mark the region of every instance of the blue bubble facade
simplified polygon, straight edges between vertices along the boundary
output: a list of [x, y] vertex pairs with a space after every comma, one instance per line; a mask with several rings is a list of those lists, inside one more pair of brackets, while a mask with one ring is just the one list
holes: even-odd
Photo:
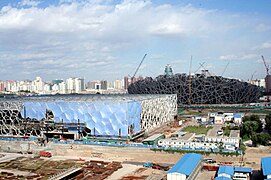
[[23, 117], [27, 117], [33, 119], [41, 120], [41, 119], [45, 118], [46, 109], [52, 111], [54, 115], [54, 121], [58, 122], [71, 123], [77, 123], [79, 118], [80, 122], [85, 122], [88, 128], [92, 130], [95, 128], [95, 135], [112, 135], [117, 136], [121, 130], [121, 135], [128, 136], [128, 127], [133, 125], [133, 132], [136, 133], [140, 132], [140, 116], [142, 109], [140, 102], [134, 101], [121, 101], [117, 102], [109, 101], [96, 101], [94, 102], [24, 102], [23, 105], [25, 109], [20, 110]]

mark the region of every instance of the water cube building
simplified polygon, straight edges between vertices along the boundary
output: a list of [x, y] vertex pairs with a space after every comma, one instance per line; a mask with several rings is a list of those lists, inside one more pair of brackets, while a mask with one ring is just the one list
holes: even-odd
[[57, 131], [57, 125], [61, 124], [65, 124], [65, 129], [68, 130], [82, 131], [82, 129], [87, 129], [87, 134], [97, 136], [110, 136], [131, 138], [141, 132], [148, 131], [172, 120], [177, 113], [177, 96], [173, 94], [174, 95], [60, 95], [52, 96], [30, 97], [4, 98], [0, 98], [0, 135], [37, 136], [42, 136], [46, 132]]

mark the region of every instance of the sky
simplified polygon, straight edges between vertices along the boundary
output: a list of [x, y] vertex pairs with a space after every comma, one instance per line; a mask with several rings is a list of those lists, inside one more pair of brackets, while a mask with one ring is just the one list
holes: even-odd
[[190, 61], [192, 56], [192, 64], [191, 73], [200, 73], [200, 63], [204, 63], [204, 68], [209, 70], [212, 74], [245, 80], [251, 79], [252, 75], [254, 79], [265, 78], [266, 72], [261, 56], [263, 55], [267, 63], [271, 65], [271, 0], [180, 0], [176, 1], [170, 0], [76, 0], [0, 0], [0, 80], [18, 80], [33, 79], [37, 76], [41, 76], [44, 80], [61, 79], [72, 77], [84, 77], [86, 81], [97, 80], [110, 80], [121, 79], [125, 76], [132, 76], [146, 52], [147, 55], [137, 74], [138, 75], [155, 77], [164, 73], [164, 69], [167, 64], [171, 65], [174, 73], [189, 73]]

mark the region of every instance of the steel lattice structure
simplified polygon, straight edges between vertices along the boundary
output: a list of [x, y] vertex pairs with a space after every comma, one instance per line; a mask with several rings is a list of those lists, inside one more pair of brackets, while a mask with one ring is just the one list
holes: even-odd
[[[138, 81], [130, 85], [128, 89], [129, 94], [177, 94], [178, 98], [178, 104], [229, 104], [248, 103], [257, 101], [261, 95], [262, 91], [260, 87], [235, 79], [231, 79], [218, 76], [206, 76], [202, 74], [197, 74], [190, 77], [185, 74], [174, 74], [176, 75], [170, 76], [161, 75], [155, 78], [148, 77], [143, 80]], [[191, 91], [189, 91], [189, 87], [191, 87]]]
[[23, 110], [23, 106], [22, 102], [0, 102], [0, 135], [4, 135], [25, 136], [30, 136], [41, 137], [43, 136], [43, 132], [45, 129], [41, 126], [39, 122], [35, 121], [35, 119], [26, 118], [28, 119], [26, 119], [22, 118], [21, 111]]

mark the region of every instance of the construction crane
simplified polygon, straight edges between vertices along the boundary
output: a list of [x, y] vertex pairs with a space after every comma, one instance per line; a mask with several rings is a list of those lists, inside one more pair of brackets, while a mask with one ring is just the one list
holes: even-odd
[[266, 74], [269, 75], [269, 68], [270, 68], [268, 64], [267, 66], [266, 60], [265, 62], [264, 56], [261, 56], [265, 66], [266, 70]]
[[208, 76], [212, 76], [212, 75], [204, 66], [203, 67], [204, 63], [199, 63], [202, 68], [210, 75]]
[[192, 55], [190, 61], [189, 74], [189, 78], [188, 85], [189, 91], [188, 104], [190, 105], [191, 104], [192, 94], [192, 78], [191, 74], [192, 62]]
[[254, 71], [251, 77], [250, 82], [252, 82], [254, 76], [256, 72], [257, 71]]
[[131, 78], [131, 83], [134, 83], [134, 79], [140, 67], [145, 59], [147, 55], [148, 54], [145, 54], [137, 68], [134, 74]]
[[223, 76], [229, 64], [229, 62], [228, 62], [223, 71], [221, 75], [222, 76]]

